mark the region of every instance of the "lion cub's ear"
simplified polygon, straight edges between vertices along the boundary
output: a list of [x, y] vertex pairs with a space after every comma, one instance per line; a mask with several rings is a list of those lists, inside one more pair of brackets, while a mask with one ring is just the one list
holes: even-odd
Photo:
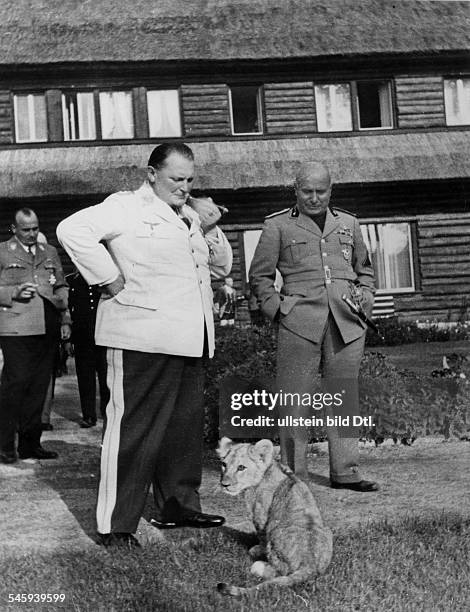
[[233, 445], [233, 441], [227, 437], [223, 437], [219, 442], [218, 449], [217, 447], [216, 452], [219, 458], [222, 458], [226, 456], [230, 450]]
[[257, 442], [252, 449], [259, 457], [262, 460], [263, 464], [268, 465], [272, 463], [273, 458], [274, 448], [271, 440], [264, 439]]

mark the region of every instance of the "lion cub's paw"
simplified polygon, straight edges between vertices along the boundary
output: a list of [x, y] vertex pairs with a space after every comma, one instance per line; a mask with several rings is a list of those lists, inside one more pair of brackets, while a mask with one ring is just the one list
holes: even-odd
[[250, 573], [255, 576], [261, 578], [266, 579], [274, 578], [277, 574], [273, 567], [266, 563], [262, 561], [257, 561], [253, 563], [250, 569]]

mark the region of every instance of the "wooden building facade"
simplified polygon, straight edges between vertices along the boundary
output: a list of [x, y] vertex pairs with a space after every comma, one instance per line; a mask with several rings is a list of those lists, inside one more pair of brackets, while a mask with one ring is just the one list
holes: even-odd
[[245, 294], [247, 269], [265, 215], [294, 204], [292, 182], [300, 162], [319, 160], [329, 166], [334, 182], [332, 204], [358, 215], [377, 271], [379, 292], [400, 316], [407, 319], [470, 320], [470, 9], [467, 2], [362, 0], [284, 0], [166, 2], [151, 10], [140, 0], [129, 6], [108, 0], [82, 4], [71, 12], [57, 0], [45, 0], [35, 15], [22, 19], [30, 3], [20, 0], [14, 5], [0, 9], [0, 239], [6, 239], [12, 212], [25, 204], [36, 208], [44, 231], [54, 244], [57, 221], [75, 210], [98, 202], [113, 191], [135, 188], [144, 180], [146, 161], [153, 146], [168, 139], [181, 139], [193, 148], [197, 163], [196, 192], [209, 194], [230, 209], [223, 222], [235, 251], [233, 275], [237, 287]]

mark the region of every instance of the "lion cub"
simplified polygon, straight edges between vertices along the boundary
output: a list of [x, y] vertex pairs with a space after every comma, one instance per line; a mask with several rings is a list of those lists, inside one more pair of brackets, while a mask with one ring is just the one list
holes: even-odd
[[246, 443], [234, 443], [228, 438], [221, 438], [217, 452], [222, 461], [221, 485], [227, 494], [236, 495], [243, 492], [251, 518], [261, 543], [248, 551], [253, 559], [267, 558], [267, 562], [256, 559], [249, 572], [265, 580], [260, 585], [249, 588], [235, 587], [222, 582], [218, 586], [219, 591], [225, 594], [238, 596], [268, 585], [292, 586], [312, 578], [324, 572], [330, 563], [332, 555], [332, 532], [324, 524], [312, 493], [307, 484], [295, 476], [289, 469], [274, 459], [274, 449], [271, 440], [262, 440], [253, 445]]

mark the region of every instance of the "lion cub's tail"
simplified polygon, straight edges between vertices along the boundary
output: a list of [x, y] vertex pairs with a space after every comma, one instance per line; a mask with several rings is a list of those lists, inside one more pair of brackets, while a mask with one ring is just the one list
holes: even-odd
[[252, 587], [241, 587], [230, 585], [226, 583], [219, 583], [217, 586], [218, 591], [222, 594], [237, 597], [247, 594], [253, 593], [271, 586], [276, 585], [284, 587], [290, 587], [304, 582], [311, 578], [312, 574], [312, 570], [309, 568], [302, 568], [287, 576], [280, 576], [272, 578]]

